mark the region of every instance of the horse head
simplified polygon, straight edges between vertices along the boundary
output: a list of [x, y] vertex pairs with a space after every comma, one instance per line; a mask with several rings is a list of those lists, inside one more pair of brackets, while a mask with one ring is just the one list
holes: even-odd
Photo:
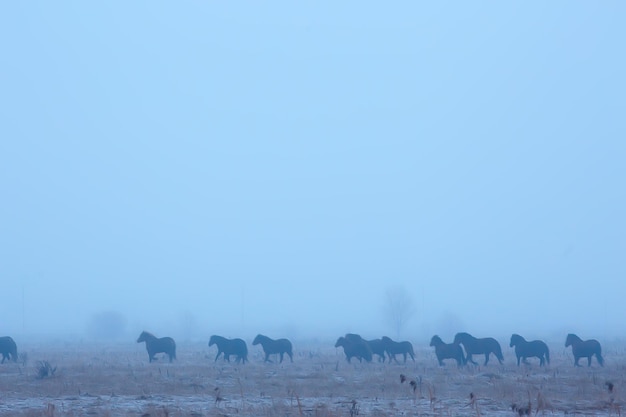
[[581, 340], [578, 336], [572, 333], [569, 333], [566, 338], [565, 347], [568, 347], [573, 344], [576, 343], [580, 342]]
[[335, 344], [335, 347], [345, 346], [346, 344], [346, 338], [342, 336], [341, 338], [340, 336]]
[[525, 339], [521, 336], [517, 334], [513, 334], [511, 337], [510, 342], [510, 347], [512, 347]]
[[441, 338], [437, 335], [434, 335], [431, 339], [429, 347], [430, 346], [435, 346], [443, 344], [443, 342]]
[[153, 337], [150, 333], [146, 331], [142, 331], [137, 340], [137, 343], [145, 342], [146, 340], [152, 336]]

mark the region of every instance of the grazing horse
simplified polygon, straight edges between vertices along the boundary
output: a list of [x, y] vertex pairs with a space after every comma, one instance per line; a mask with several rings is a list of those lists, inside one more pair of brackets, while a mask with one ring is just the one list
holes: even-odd
[[383, 362], [384, 363], [386, 359], [385, 352], [385, 347], [383, 342], [382, 339], [374, 339], [372, 340], [366, 340], [366, 341], [370, 348], [373, 354], [377, 355], [379, 358], [379, 362]]
[[581, 357], [586, 357], [588, 360], [588, 366], [591, 366], [591, 359], [594, 354], [598, 362], [603, 367], [604, 360], [601, 354], [601, 345], [597, 340], [593, 339], [586, 340], [584, 341], [574, 334], [569, 333], [566, 338], [565, 347], [572, 346], [572, 352], [575, 359], [575, 366], [580, 366], [578, 362]]
[[339, 337], [334, 347], [343, 347], [346, 358], [349, 363], [351, 363], [351, 358], [356, 357], [361, 363], [364, 358], [368, 362], [372, 362], [372, 351], [368, 343], [358, 335], [348, 334], [344, 337]]
[[472, 354], [484, 354], [485, 356], [484, 366], [488, 363], [490, 353], [493, 353], [501, 365], [503, 362], [503, 357], [500, 345], [494, 338], [476, 338], [468, 333], [462, 332], [456, 334], [453, 343], [458, 344], [462, 344], [466, 353], [466, 363], [470, 362], [476, 365], [478, 364], [472, 359]]
[[456, 360], [458, 368], [465, 365], [465, 359], [462, 347], [458, 344], [453, 344], [455, 343], [448, 344], [442, 341], [442, 340], [437, 334], [431, 338], [430, 345], [431, 347], [435, 347], [435, 352], [440, 366], [444, 366], [443, 359], [452, 359]]
[[174, 340], [170, 337], [157, 338], [152, 334], [146, 331], [143, 331], [137, 340], [137, 343], [145, 342], [147, 351], [149, 356], [149, 362], [152, 362], [154, 360], [158, 360], [153, 356], [158, 353], [163, 353], [167, 354], [169, 358], [169, 362], [176, 358], [176, 345]]
[[385, 351], [388, 355], [390, 363], [392, 359], [398, 362], [396, 358], [396, 354], [402, 354], [404, 358], [404, 363], [406, 363], [407, 357], [407, 353], [415, 363], [414, 352], [413, 347], [411, 343], [407, 341], [398, 342], [394, 341], [387, 336], [383, 336], [382, 339], [384, 346]]
[[261, 344], [265, 354], [265, 362], [271, 362], [268, 357], [272, 354], [280, 354], [280, 363], [282, 363], [285, 352], [290, 357], [291, 363], [293, 360], [292, 343], [287, 339], [283, 338], [275, 340], [263, 335], [258, 334], [253, 341], [253, 345]]
[[2, 359], [1, 363], [4, 363], [6, 359], [13, 360], [11, 361], [16, 362], [18, 358], [17, 351], [17, 347], [15, 341], [9, 336], [0, 337], [0, 352], [2, 355]]
[[216, 343], [218, 350], [218, 352], [215, 358], [215, 362], [223, 352], [224, 360], [230, 362], [230, 354], [237, 356], [236, 363], [245, 363], [247, 360], [248, 350], [245, 341], [239, 338], [232, 339], [228, 339], [221, 336], [212, 335], [208, 344], [209, 347]]
[[517, 358], [517, 365], [520, 366], [520, 359], [526, 364], [528, 364], [527, 357], [537, 357], [540, 361], [540, 367], [550, 363], [549, 349], [546, 343], [540, 340], [526, 341], [525, 338], [517, 334], [512, 334], [510, 341], [510, 347], [515, 347], [515, 351]]

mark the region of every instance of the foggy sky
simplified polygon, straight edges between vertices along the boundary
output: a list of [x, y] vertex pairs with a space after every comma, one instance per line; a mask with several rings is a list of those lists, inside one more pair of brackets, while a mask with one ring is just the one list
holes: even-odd
[[401, 335], [410, 340], [437, 333], [449, 340], [456, 331], [507, 335], [515, 331], [536, 339], [575, 331], [586, 337], [622, 337], [624, 312], [626, 235], [624, 181], [626, 172], [625, 109], [623, 2], [430, 3], [280, 2], [237, 4], [214, 2], [114, 2], [8, 2], [0, 6], [0, 192], [0, 262], [2, 335], [83, 334], [91, 317], [101, 311], [118, 311], [128, 320], [128, 334], [145, 328], [159, 335], [184, 333], [202, 339], [214, 333], [250, 338], [257, 333], [309, 337], [355, 331], [371, 337], [393, 332], [384, 315], [384, 293], [390, 288], [404, 288], [414, 301], [415, 313]]

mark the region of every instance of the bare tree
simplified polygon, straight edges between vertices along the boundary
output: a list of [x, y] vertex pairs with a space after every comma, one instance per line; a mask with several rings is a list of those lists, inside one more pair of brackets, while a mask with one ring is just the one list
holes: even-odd
[[387, 289], [385, 296], [384, 312], [386, 320], [394, 329], [396, 338], [398, 339], [403, 329], [415, 313], [415, 308], [413, 299], [409, 294], [404, 286], [395, 286]]
[[97, 339], [120, 339], [125, 336], [127, 321], [125, 317], [122, 313], [115, 311], [101, 311], [103, 312], [96, 313], [92, 315], [87, 325], [87, 330], [89, 334]]

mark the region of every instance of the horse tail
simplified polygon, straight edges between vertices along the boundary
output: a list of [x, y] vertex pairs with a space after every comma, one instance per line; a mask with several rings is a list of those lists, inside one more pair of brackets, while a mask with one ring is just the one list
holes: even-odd
[[496, 342], [495, 348], [496, 348], [494, 352], [496, 356], [499, 360], [501, 362], [504, 360], [502, 352], [501, 347], [498, 342], [497, 344]]
[[601, 354], [601, 350], [599, 348], [597, 352], [596, 351], [596, 356], [598, 363], [602, 366], [604, 366], [604, 360]]

